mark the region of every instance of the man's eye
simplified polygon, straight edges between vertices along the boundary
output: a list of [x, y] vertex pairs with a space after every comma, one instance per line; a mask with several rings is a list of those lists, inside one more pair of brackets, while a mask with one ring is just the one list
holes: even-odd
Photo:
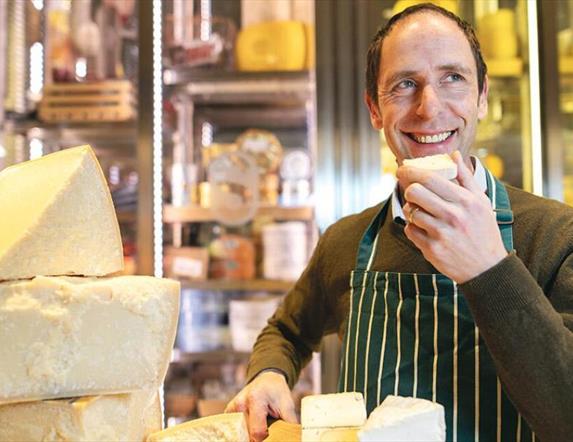
[[446, 80], [452, 82], [457, 82], [465, 80], [463, 79], [465, 78], [461, 75], [456, 73], [451, 73], [453, 74], [449, 74], [446, 78]]
[[415, 82], [411, 80], [402, 80], [397, 86], [398, 89], [407, 89], [415, 87]]

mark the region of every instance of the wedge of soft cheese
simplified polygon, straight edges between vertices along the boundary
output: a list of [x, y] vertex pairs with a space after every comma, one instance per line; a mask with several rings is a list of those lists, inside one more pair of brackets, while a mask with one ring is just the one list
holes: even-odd
[[414, 167], [431, 171], [439, 174], [448, 180], [451, 180], [457, 177], [457, 166], [448, 154], [438, 154], [434, 155], [410, 159], [404, 159], [403, 164], [406, 166]]
[[357, 434], [361, 427], [340, 427], [336, 428], [302, 428], [302, 441], [307, 442], [358, 442], [358, 436]]
[[126, 441], [144, 442], [149, 434], [161, 430], [161, 407], [158, 393], [144, 390], [131, 394], [97, 396], [69, 399], [50, 400], [4, 405], [0, 405], [0, 442], [24, 441], [29, 442], [64, 442]]
[[358, 434], [359, 442], [436, 442], [445, 441], [446, 433], [444, 409], [442, 405], [423, 399], [395, 396], [390, 395], [372, 412], [363, 428]]
[[31, 280], [4, 282], [0, 283], [0, 403], [31, 401], [43, 399], [119, 393], [157, 388], [161, 385], [167, 369], [175, 336], [179, 305], [180, 284], [176, 281], [145, 276], [122, 276], [103, 278], [63, 277], [38, 277]]
[[366, 409], [364, 399], [362, 393], [356, 392], [348, 392], [346, 393], [312, 395], [304, 397], [301, 402], [301, 424], [303, 428], [343, 427], [360, 426], [366, 421]]
[[329, 441], [333, 437], [340, 437], [343, 432], [347, 437], [355, 437], [356, 432], [360, 426], [364, 424], [366, 420], [366, 409], [364, 399], [362, 393], [352, 392], [344, 393], [317, 395], [306, 396], [302, 399], [301, 406], [302, 442]]
[[214, 441], [221, 442], [249, 442], [249, 437], [245, 415], [242, 413], [225, 413], [206, 417], [186, 422], [156, 433], [152, 434], [148, 437], [147, 442], [210, 442]]
[[0, 280], [22, 279], [42, 275], [74, 275], [101, 276], [123, 270], [123, 254], [120, 233], [114, 208], [104, 175], [91, 148], [86, 146], [64, 150], [35, 160], [14, 165], [0, 171]]

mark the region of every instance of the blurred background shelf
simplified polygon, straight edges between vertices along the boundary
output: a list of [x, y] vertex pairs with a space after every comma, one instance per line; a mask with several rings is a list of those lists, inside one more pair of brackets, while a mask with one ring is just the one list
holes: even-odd
[[183, 364], [190, 364], [198, 362], [222, 362], [235, 361], [239, 362], [248, 360], [250, 353], [246, 352], [240, 352], [230, 349], [214, 350], [199, 352], [185, 352], [175, 348], [172, 353], [171, 362]]
[[264, 279], [242, 280], [210, 280], [200, 281], [185, 279], [180, 279], [182, 287], [187, 289], [208, 290], [235, 291], [256, 291], [279, 292], [285, 292], [291, 289], [295, 282], [293, 281], [269, 280]]
[[307, 71], [281, 72], [256, 72], [216, 71], [189, 69], [183, 67], [164, 70], [164, 79], [166, 86], [173, 86], [177, 92], [185, 92], [196, 103], [231, 103], [235, 104], [244, 103], [262, 103], [282, 101], [291, 102], [303, 102], [312, 97], [314, 90], [313, 72]]
[[[215, 221], [213, 210], [196, 206], [182, 207], [178, 207], [171, 205], [164, 205], [164, 211], [163, 218], [165, 223], [205, 222], [210, 222]], [[266, 217], [282, 221], [312, 221], [314, 214], [314, 208], [310, 206], [298, 207], [262, 206], [257, 210], [256, 217]]]

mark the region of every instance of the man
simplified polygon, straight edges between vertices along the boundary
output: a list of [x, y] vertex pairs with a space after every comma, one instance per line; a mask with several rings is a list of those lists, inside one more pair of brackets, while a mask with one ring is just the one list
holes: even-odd
[[[573, 440], [573, 209], [556, 202], [542, 199], [498, 182], [469, 152], [474, 140], [478, 121], [487, 114], [488, 81], [485, 66], [473, 30], [453, 14], [435, 6], [427, 4], [412, 7], [392, 18], [373, 40], [368, 56], [366, 101], [374, 129], [382, 129], [399, 164], [398, 187], [389, 201], [337, 222], [322, 235], [310, 264], [258, 339], [249, 366], [249, 383], [230, 403], [227, 411], [246, 410], [252, 439], [261, 440], [266, 434], [266, 415], [296, 421], [289, 392], [299, 372], [326, 333], [337, 333], [344, 338], [339, 390], [363, 392], [369, 412], [389, 394], [427, 398], [443, 404], [446, 410], [447, 440], [464, 441]], [[430, 172], [401, 165], [404, 159], [440, 153], [450, 154], [458, 166], [457, 184]]]

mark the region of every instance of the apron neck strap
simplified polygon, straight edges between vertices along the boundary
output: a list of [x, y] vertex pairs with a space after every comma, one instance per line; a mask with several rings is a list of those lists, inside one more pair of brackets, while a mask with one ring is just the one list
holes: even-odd
[[486, 169], [487, 194], [492, 203], [492, 207], [496, 215], [496, 220], [499, 227], [503, 242], [506, 249], [510, 253], [513, 249], [513, 231], [512, 227], [514, 220], [508, 195], [504, 185], [492, 175], [490, 171]]
[[[491, 201], [492, 205], [505, 248], [510, 253], [513, 249], [513, 216], [508, 195], [504, 185], [498, 180], [486, 169], [487, 195]], [[366, 230], [360, 242], [357, 255], [356, 270], [370, 270], [373, 262], [378, 242], [380, 228], [390, 206], [391, 197], [382, 203], [382, 207], [372, 221]]]
[[391, 205], [391, 201], [392, 195], [388, 199], [383, 202], [381, 208], [364, 233], [360, 242], [357, 254], [356, 270], [370, 270], [374, 257], [377, 246], [379, 236], [378, 234], [383, 221]]

